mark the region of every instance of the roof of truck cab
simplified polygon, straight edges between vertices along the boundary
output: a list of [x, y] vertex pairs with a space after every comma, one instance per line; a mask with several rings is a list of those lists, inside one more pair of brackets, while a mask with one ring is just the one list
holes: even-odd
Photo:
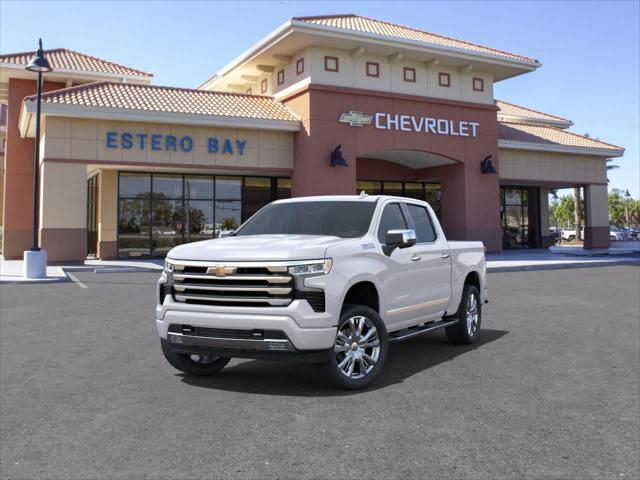
[[325, 201], [363, 201], [374, 202], [382, 198], [393, 198], [388, 196], [374, 195], [368, 195], [364, 196], [356, 195], [324, 195], [322, 196], [313, 196], [289, 198], [275, 201], [274, 203], [289, 203], [302, 202]]

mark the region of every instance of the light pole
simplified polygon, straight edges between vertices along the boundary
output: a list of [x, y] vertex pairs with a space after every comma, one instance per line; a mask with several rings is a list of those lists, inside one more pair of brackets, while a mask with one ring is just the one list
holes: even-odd
[[37, 72], [37, 100], [34, 154], [33, 202], [33, 236], [32, 249], [24, 252], [24, 269], [23, 273], [25, 278], [46, 278], [47, 252], [40, 249], [38, 232], [39, 228], [39, 158], [40, 136], [41, 106], [42, 74], [53, 70], [45, 57], [42, 47], [42, 41], [40, 38], [38, 51], [25, 69], [32, 72]]
[[558, 223], [557, 209], [558, 201], [558, 197], [557, 192], [553, 189], [552, 194], [552, 195], [554, 203], [554, 215], [555, 219], [556, 229], [555, 231], [558, 236], [558, 243], [561, 243], [562, 239], [562, 235], [560, 233]]
[[625, 195], [625, 219], [627, 224], [627, 228], [631, 229], [630, 228], [630, 224], [629, 207], [629, 199], [631, 195], [630, 194], [629, 190], [627, 189], [624, 195]]

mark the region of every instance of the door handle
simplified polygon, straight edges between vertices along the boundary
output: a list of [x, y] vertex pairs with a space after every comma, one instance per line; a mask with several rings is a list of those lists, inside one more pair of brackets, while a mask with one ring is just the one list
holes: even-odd
[[443, 259], [446, 259], [450, 257], [450, 254], [446, 253], [443, 253], [439, 256]]
[[421, 257], [417, 255], [414, 255], [411, 259], [411, 261], [416, 262], [421, 260]]

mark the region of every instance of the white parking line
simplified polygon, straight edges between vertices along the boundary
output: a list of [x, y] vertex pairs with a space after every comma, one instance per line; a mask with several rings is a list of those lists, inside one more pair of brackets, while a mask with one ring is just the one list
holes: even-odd
[[81, 288], [87, 289], [88, 288], [87, 285], [80, 281], [76, 276], [69, 272], [67, 272], [68, 277], [77, 285]]

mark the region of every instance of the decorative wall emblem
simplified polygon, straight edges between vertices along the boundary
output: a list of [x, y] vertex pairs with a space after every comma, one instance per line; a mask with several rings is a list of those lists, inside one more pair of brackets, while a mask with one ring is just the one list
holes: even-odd
[[362, 112], [358, 111], [351, 111], [347, 112], [343, 112], [339, 118], [339, 122], [343, 123], [347, 123], [353, 127], [360, 127], [371, 124], [373, 119], [373, 115], [366, 114]]

